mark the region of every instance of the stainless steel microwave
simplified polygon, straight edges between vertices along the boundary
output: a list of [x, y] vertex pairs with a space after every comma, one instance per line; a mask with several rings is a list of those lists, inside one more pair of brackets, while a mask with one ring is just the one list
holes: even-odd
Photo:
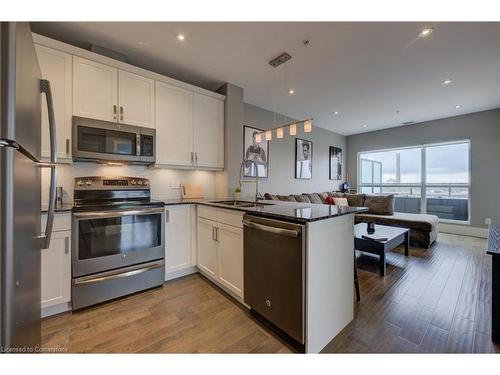
[[155, 129], [141, 127], [117, 123], [74, 116], [72, 130], [72, 156], [74, 161], [119, 162], [137, 164], [151, 164], [155, 162]]

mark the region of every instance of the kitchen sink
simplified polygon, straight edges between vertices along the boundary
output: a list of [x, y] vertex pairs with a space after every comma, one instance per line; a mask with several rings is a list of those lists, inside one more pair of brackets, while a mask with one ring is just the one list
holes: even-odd
[[269, 205], [274, 205], [271, 203], [265, 203], [248, 201], [236, 200], [226, 200], [224, 201], [213, 201], [209, 203], [211, 203], [229, 206], [246, 208], [244, 207], [261, 207]]

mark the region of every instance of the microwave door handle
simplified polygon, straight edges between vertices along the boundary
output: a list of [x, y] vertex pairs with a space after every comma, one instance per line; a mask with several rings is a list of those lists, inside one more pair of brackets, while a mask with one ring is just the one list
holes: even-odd
[[49, 202], [46, 226], [43, 236], [40, 237], [41, 245], [41, 249], [47, 249], [50, 245], [55, 211], [56, 189], [56, 173], [57, 153], [56, 132], [56, 128], [54, 111], [52, 94], [49, 80], [42, 79], [40, 83], [40, 91], [45, 94], [47, 104], [49, 127], [50, 151], [50, 163], [39, 163], [39, 167], [47, 167], [51, 169], [49, 196]]

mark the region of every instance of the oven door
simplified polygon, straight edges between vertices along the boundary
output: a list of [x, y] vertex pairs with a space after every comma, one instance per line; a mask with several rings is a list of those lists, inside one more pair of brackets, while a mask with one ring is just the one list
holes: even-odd
[[157, 207], [122, 211], [86, 212], [73, 212], [72, 228], [73, 238], [73, 251], [72, 255], [73, 277], [88, 275], [160, 259], [164, 259], [164, 230], [165, 212], [164, 207]]

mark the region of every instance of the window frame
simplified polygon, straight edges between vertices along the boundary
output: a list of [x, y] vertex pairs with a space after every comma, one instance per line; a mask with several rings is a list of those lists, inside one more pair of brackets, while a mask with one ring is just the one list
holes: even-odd
[[[439, 186], [456, 187], [468, 187], [468, 193], [467, 197], [468, 201], [468, 216], [467, 221], [444, 219], [439, 218], [439, 222], [453, 224], [470, 225], [472, 213], [471, 208], [471, 192], [472, 188], [471, 167], [472, 162], [471, 143], [471, 139], [462, 139], [458, 140], [434, 143], [425, 143], [399, 147], [367, 150], [357, 152], [357, 191], [361, 193], [362, 187], [371, 187], [373, 192], [373, 187], [380, 187], [381, 191], [383, 187], [413, 187], [420, 188], [421, 192], [420, 200], [420, 214], [427, 214], [427, 188]], [[367, 160], [361, 157], [361, 154], [365, 154], [382, 152], [404, 150], [414, 148], [421, 148], [421, 178], [420, 183], [410, 183], [390, 184], [386, 183], [374, 184], [370, 184], [362, 183], [361, 178], [361, 160]], [[468, 144], [467, 164], [468, 182], [464, 183], [436, 184], [427, 184], [426, 167], [426, 154], [427, 148], [439, 146], [453, 145], [456, 144]]]

